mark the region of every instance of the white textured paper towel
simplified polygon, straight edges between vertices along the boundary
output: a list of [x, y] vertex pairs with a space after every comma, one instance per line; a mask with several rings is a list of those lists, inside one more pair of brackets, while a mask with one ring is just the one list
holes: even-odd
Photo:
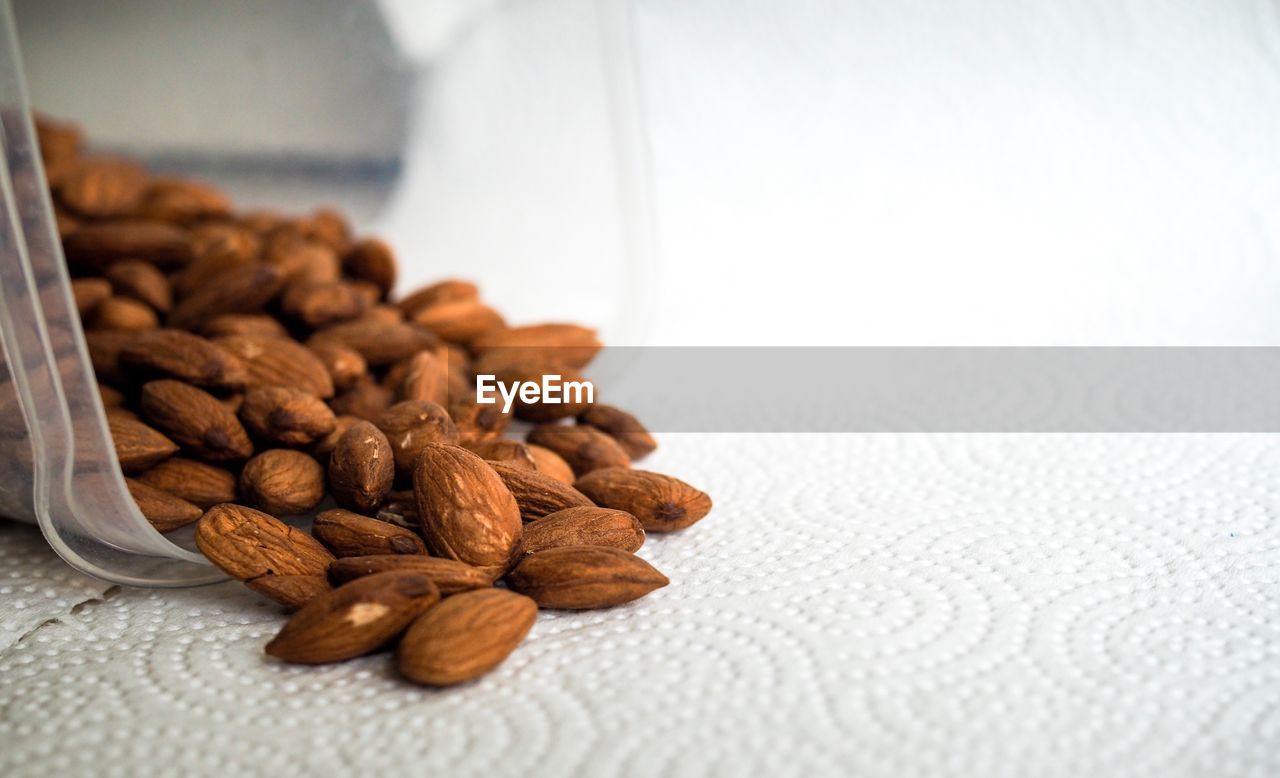
[[718, 501], [712, 516], [686, 532], [650, 539], [642, 552], [672, 578], [672, 585], [631, 606], [597, 613], [543, 613], [526, 643], [496, 672], [471, 686], [445, 691], [418, 690], [397, 679], [385, 654], [331, 667], [289, 667], [263, 656], [261, 648], [283, 620], [278, 611], [235, 583], [179, 592], [126, 590], [75, 609], [101, 592], [64, 573], [27, 527], [0, 532], [0, 623], [13, 638], [0, 654], [0, 775], [66, 774], [171, 775], [391, 773], [446, 775], [969, 775], [1274, 776], [1280, 766], [1280, 439], [1261, 436], [667, 436], [652, 465], [707, 488]]

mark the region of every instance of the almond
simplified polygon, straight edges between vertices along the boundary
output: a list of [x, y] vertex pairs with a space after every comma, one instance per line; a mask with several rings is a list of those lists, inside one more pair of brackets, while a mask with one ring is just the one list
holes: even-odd
[[316, 540], [301, 530], [292, 527], [265, 513], [235, 504], [225, 503], [210, 508], [198, 522], [195, 535], [197, 547], [213, 563], [234, 578], [247, 581], [266, 575], [325, 575], [334, 557]]
[[168, 532], [196, 521], [201, 517], [202, 511], [200, 507], [177, 496], [153, 487], [132, 478], [125, 478], [126, 486], [143, 516], [160, 532]]
[[342, 266], [346, 274], [355, 279], [366, 281], [377, 286], [384, 297], [394, 285], [396, 277], [396, 262], [390, 247], [383, 241], [371, 238], [357, 241], [343, 257]]
[[593, 359], [602, 346], [594, 330], [576, 325], [554, 323], [518, 327], [488, 332], [472, 341], [471, 346], [485, 357], [496, 359], [495, 364], [511, 359], [519, 362], [566, 366], [581, 369]]
[[108, 414], [108, 426], [113, 442], [117, 458], [122, 470], [126, 473], [137, 473], [147, 469], [177, 452], [179, 447], [162, 433], [140, 421], [117, 414]]
[[376, 651], [390, 643], [416, 618], [439, 601], [440, 593], [428, 577], [410, 572], [387, 572], [360, 578], [312, 599], [291, 617], [274, 639], [266, 647], [266, 653], [291, 663], [314, 664], [342, 661]]
[[485, 572], [459, 561], [422, 555], [380, 554], [381, 555], [343, 557], [330, 564], [329, 576], [338, 585], [359, 577], [395, 570], [419, 573], [430, 577], [445, 597], [459, 592], [492, 587], [492, 580]]
[[233, 502], [236, 498], [236, 476], [223, 468], [181, 457], [172, 457], [154, 466], [137, 476], [138, 480], [152, 487], [165, 491], [205, 509], [222, 502]]
[[446, 279], [422, 288], [403, 298], [398, 304], [406, 318], [412, 318], [419, 310], [443, 303], [474, 300], [478, 298], [479, 292], [475, 284], [464, 280], [454, 279]]
[[645, 533], [639, 521], [632, 515], [624, 511], [588, 506], [582, 506], [557, 511], [527, 525], [524, 530], [523, 553], [527, 555], [556, 547], [582, 545], [614, 547], [633, 554], [644, 544]]
[[325, 473], [320, 464], [306, 453], [287, 449], [272, 449], [258, 454], [247, 462], [241, 472], [239, 480], [239, 492], [242, 500], [252, 506], [275, 516], [290, 516], [303, 514], [313, 510], [325, 497]]
[[327, 405], [316, 396], [300, 390], [279, 386], [253, 387], [246, 392], [238, 415], [246, 428], [258, 439], [288, 446], [300, 447], [309, 445], [322, 438], [336, 428], [336, 418]]
[[630, 458], [616, 440], [593, 427], [580, 425], [571, 426], [543, 425], [529, 432], [528, 442], [552, 450], [567, 462], [578, 478], [594, 470], [605, 468], [630, 466]]
[[329, 403], [334, 413], [355, 416], [368, 421], [376, 421], [393, 402], [393, 395], [391, 391], [382, 386], [370, 376], [363, 376], [349, 389], [337, 396]]
[[564, 459], [554, 452], [544, 447], [530, 443], [527, 447], [530, 454], [534, 461], [537, 471], [570, 485], [574, 483], [575, 477], [572, 469]]
[[315, 598], [333, 590], [326, 576], [314, 575], [267, 575], [245, 582], [250, 589], [292, 610], [297, 610]]
[[159, 320], [155, 312], [145, 304], [129, 298], [113, 296], [105, 300], [97, 306], [90, 323], [91, 329], [135, 332], [153, 329], [159, 326]]
[[245, 336], [251, 338], [269, 338], [280, 339], [289, 337], [288, 331], [275, 318], [262, 314], [223, 314], [210, 319], [201, 326], [200, 333], [207, 338], [217, 339], [238, 336]]
[[464, 300], [437, 304], [416, 310], [411, 321], [428, 329], [441, 338], [447, 341], [466, 344], [485, 334], [505, 327], [505, 321], [497, 311], [475, 300]]
[[140, 259], [164, 268], [186, 265], [194, 258], [189, 238], [182, 230], [160, 222], [142, 221], [109, 221], [81, 226], [63, 240], [64, 252], [69, 263], [75, 266], [97, 269], [102, 269], [121, 259]]
[[238, 335], [218, 338], [215, 343], [244, 360], [248, 374], [247, 385], [260, 387], [281, 386], [299, 390], [327, 399], [334, 396], [334, 386], [327, 367], [315, 353], [303, 345], [289, 339], [266, 335]]
[[448, 363], [430, 351], [422, 351], [404, 362], [403, 376], [391, 387], [401, 401], [414, 400], [428, 401], [443, 406], [448, 404], [449, 370]]
[[563, 509], [581, 506], [592, 506], [591, 500], [574, 488], [546, 475], [530, 470], [490, 461], [490, 466], [500, 477], [517, 502], [523, 522], [531, 521]]
[[414, 472], [414, 491], [424, 536], [430, 549], [438, 556], [459, 560], [480, 568], [493, 577], [501, 576], [518, 554], [521, 531], [520, 510], [514, 498], [496, 472], [479, 457], [459, 447], [432, 443], [421, 450]]
[[337, 504], [359, 513], [373, 512], [391, 489], [394, 476], [394, 455], [386, 436], [372, 423], [361, 421], [351, 426], [338, 441], [330, 455], [328, 466], [328, 481], [330, 490]]
[[124, 348], [137, 336], [137, 332], [102, 330], [85, 332], [85, 339], [91, 361], [97, 380], [119, 385], [127, 383], [126, 377], [120, 365], [119, 357]]
[[232, 210], [231, 203], [224, 194], [207, 184], [183, 179], [157, 179], [148, 184], [137, 207], [138, 214], [146, 218], [179, 224], [189, 224], [205, 219], [211, 219], [229, 216]]
[[412, 681], [432, 686], [449, 686], [474, 679], [492, 670], [504, 661], [524, 639], [536, 620], [538, 606], [530, 598], [502, 589], [489, 589], [459, 594], [436, 605], [417, 619], [404, 635], [397, 650], [397, 662], [401, 673]]
[[424, 447], [434, 443], [451, 444], [457, 442], [458, 432], [453, 422], [443, 407], [427, 401], [405, 401], [391, 406], [378, 417], [376, 424], [386, 435], [391, 447], [397, 468], [404, 473], [410, 473], [419, 454]]
[[354, 318], [366, 309], [364, 301], [348, 283], [337, 281], [294, 282], [285, 292], [281, 300], [281, 309], [287, 316], [308, 327], [314, 328]]
[[201, 390], [176, 380], [166, 379], [147, 383], [142, 387], [141, 408], [147, 418], [180, 445], [203, 459], [211, 461], [226, 461], [246, 458], [252, 454], [253, 447], [246, 432], [234, 414], [215, 398]]
[[242, 388], [249, 377], [245, 364], [238, 356], [206, 339], [177, 329], [157, 329], [149, 332], [140, 333], [129, 341], [121, 351], [119, 357], [122, 367], [141, 371], [145, 374], [171, 376], [198, 386], [228, 389]]
[[128, 215], [136, 208], [147, 182], [147, 172], [134, 163], [108, 158], [84, 159], [59, 182], [57, 189], [60, 202], [70, 210], [82, 216], [98, 219]]
[[582, 545], [550, 548], [525, 557], [507, 577], [507, 583], [514, 590], [532, 597], [540, 607], [555, 609], [587, 609], [606, 608], [630, 602], [668, 584], [669, 580], [646, 561], [618, 548]]
[[278, 294], [286, 282], [285, 273], [276, 267], [263, 262], [243, 268], [235, 268], [219, 274], [203, 286], [193, 291], [177, 303], [169, 317], [170, 326], [188, 329], [193, 328], [218, 315], [230, 313], [254, 313], [260, 310]]
[[329, 374], [334, 390], [345, 391], [352, 388], [368, 374], [368, 366], [363, 357], [356, 351], [333, 341], [322, 341], [312, 344], [309, 348], [323, 364]]
[[359, 352], [370, 366], [384, 366], [409, 357], [418, 352], [436, 346], [437, 340], [429, 331], [411, 324], [399, 322], [394, 323], [366, 320], [357, 320], [338, 324], [319, 330], [309, 343], [322, 339], [334, 340]]
[[335, 417], [335, 429], [314, 443], [308, 450], [311, 455], [327, 467], [330, 456], [338, 441], [345, 432], [352, 426], [362, 420], [357, 417], [345, 415]]
[[333, 551], [337, 557], [359, 557], [388, 554], [409, 555], [427, 553], [422, 540], [412, 531], [342, 509], [321, 512], [314, 520], [312, 534]]
[[125, 260], [114, 264], [106, 270], [105, 275], [116, 295], [134, 299], [147, 305], [157, 312], [163, 314], [168, 312], [172, 305], [172, 295], [168, 279], [152, 264], [138, 260]]
[[712, 506], [711, 498], [705, 493], [676, 478], [656, 473], [626, 468], [610, 468], [595, 471], [580, 477], [574, 485], [599, 506], [628, 511], [639, 520], [647, 532], [663, 532], [682, 529], [693, 524], [708, 514]]
[[112, 285], [103, 278], [78, 278], [71, 281], [73, 300], [81, 320], [87, 320], [101, 303], [112, 295]]
[[657, 443], [649, 432], [633, 415], [613, 406], [601, 404], [596, 404], [585, 409], [578, 417], [578, 423], [594, 427], [614, 438], [633, 460], [641, 458], [653, 452], [657, 447]]
[[486, 460], [492, 462], [500, 462], [511, 467], [527, 470], [537, 470], [537, 465], [530, 450], [529, 446], [519, 441], [501, 438], [492, 438], [464, 442], [461, 445]]

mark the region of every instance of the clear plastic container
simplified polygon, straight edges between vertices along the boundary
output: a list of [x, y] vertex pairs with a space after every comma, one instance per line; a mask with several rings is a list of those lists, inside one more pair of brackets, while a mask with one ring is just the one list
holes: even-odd
[[[351, 214], [358, 230], [388, 238], [401, 258], [400, 290], [449, 274], [476, 279], [490, 301], [515, 321], [559, 319], [595, 323], [612, 342], [637, 343], [647, 323], [655, 272], [644, 122], [630, 13], [626, 0], [466, 1], [426, 4], [389, 0], [374, 5], [308, 0], [257, 5], [225, 4], [19, 2], [17, 18], [8, 0], [0, 0], [0, 121], [4, 125], [0, 188], [0, 515], [38, 524], [57, 553], [82, 572], [125, 585], [186, 586], [224, 577], [195, 551], [153, 530], [133, 505], [117, 465], [70, 289], [30, 117], [31, 107], [78, 122], [107, 149], [135, 156], [160, 171], [195, 174], [222, 186], [242, 205], [302, 211], [329, 204]], [[18, 43], [29, 52], [30, 98]]]

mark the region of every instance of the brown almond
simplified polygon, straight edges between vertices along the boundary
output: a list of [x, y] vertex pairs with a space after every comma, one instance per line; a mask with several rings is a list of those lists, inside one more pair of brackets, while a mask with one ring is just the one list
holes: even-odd
[[119, 363], [119, 355], [138, 333], [134, 332], [104, 330], [85, 332], [85, 339], [94, 373], [99, 381], [119, 385], [127, 384], [126, 375]]
[[135, 332], [153, 329], [159, 326], [159, 320], [155, 312], [146, 304], [125, 297], [111, 296], [97, 306], [89, 325], [91, 329]]
[[333, 590], [326, 576], [314, 575], [267, 575], [245, 582], [248, 588], [292, 610], [299, 609], [315, 598]]
[[221, 257], [225, 259], [246, 260], [254, 260], [260, 258], [262, 247], [261, 238], [252, 230], [243, 225], [225, 221], [210, 221], [191, 226], [189, 233], [192, 250], [195, 256], [202, 259], [209, 256]]
[[137, 206], [138, 215], [151, 219], [179, 224], [190, 224], [202, 220], [229, 216], [232, 210], [231, 201], [222, 193], [206, 183], [182, 179], [168, 178], [152, 180], [147, 186]]
[[376, 367], [388, 365], [411, 356], [420, 351], [434, 347], [439, 342], [428, 330], [411, 324], [400, 322], [395, 323], [367, 320], [357, 320], [333, 325], [317, 331], [310, 343], [320, 339], [334, 340], [359, 352], [370, 366]]
[[558, 480], [571, 485], [574, 483], [575, 477], [572, 469], [564, 459], [554, 452], [542, 446], [529, 443], [527, 447], [536, 465], [536, 470]]
[[259, 263], [245, 268], [235, 268], [219, 274], [204, 285], [183, 298], [174, 306], [168, 321], [171, 326], [187, 329], [192, 329], [219, 315], [230, 313], [256, 313], [275, 297], [283, 287], [286, 281], [285, 274], [277, 267], [264, 263]]
[[247, 581], [266, 575], [325, 575], [334, 556], [317, 541], [302, 530], [292, 527], [265, 513], [243, 506], [227, 503], [215, 506], [207, 511], [197, 525], [195, 536], [197, 547], [213, 563], [234, 578]]
[[107, 419], [117, 458], [124, 473], [137, 473], [147, 469], [177, 452], [179, 447], [162, 433], [142, 422], [122, 415], [109, 413]]
[[352, 388], [368, 374], [368, 365], [362, 356], [354, 350], [334, 341], [320, 341], [309, 345], [310, 349], [325, 367], [330, 377], [334, 389], [341, 392]]
[[338, 504], [358, 513], [369, 513], [375, 510], [390, 490], [394, 479], [395, 468], [393, 452], [385, 434], [370, 422], [361, 421], [351, 426], [338, 441], [330, 455], [328, 466], [328, 482], [330, 491]]
[[335, 419], [335, 425], [334, 430], [313, 444], [307, 451], [318, 461], [327, 466], [331, 454], [341, 436], [352, 426], [362, 420], [357, 417], [346, 415], [337, 415]]
[[228, 389], [242, 388], [248, 379], [246, 365], [240, 358], [211, 341], [181, 330], [164, 328], [138, 334], [121, 350], [119, 358], [123, 367], [141, 371], [145, 374], [171, 376], [198, 386]]
[[333, 551], [336, 557], [360, 557], [389, 554], [407, 555], [426, 554], [426, 549], [420, 537], [412, 531], [342, 509], [335, 509], [320, 513], [314, 520], [312, 534]]
[[397, 662], [400, 672], [410, 680], [432, 686], [449, 686], [478, 678], [500, 665], [524, 639], [536, 621], [538, 606], [530, 598], [502, 589], [487, 589], [456, 595], [432, 607], [412, 624], [401, 640], [397, 652]]
[[373, 652], [389, 644], [416, 618], [439, 601], [440, 593], [428, 577], [409, 572], [388, 572], [360, 578], [312, 599], [294, 614], [265, 649], [268, 654], [291, 663], [314, 664], [342, 661]]
[[389, 304], [380, 303], [380, 291], [376, 286], [360, 280], [349, 280], [355, 290], [365, 298], [368, 307], [362, 314], [350, 323], [355, 324], [374, 324], [384, 326], [404, 324], [404, 318], [399, 308]]
[[595, 404], [585, 409], [578, 417], [578, 423], [594, 427], [614, 438], [633, 460], [641, 458], [653, 452], [657, 447], [657, 443], [647, 429], [632, 414], [613, 406], [602, 404]]
[[486, 460], [491, 462], [499, 462], [514, 468], [535, 471], [537, 467], [529, 446], [519, 441], [502, 438], [489, 438], [477, 440], [469, 440], [459, 444]]
[[203, 459], [219, 462], [247, 458], [252, 452], [253, 448], [246, 432], [234, 414], [215, 398], [202, 390], [176, 380], [164, 379], [144, 384], [141, 395], [141, 408], [147, 418], [180, 445]]
[[574, 507], [592, 505], [591, 500], [574, 488], [551, 477], [532, 470], [515, 467], [498, 462], [489, 462], [490, 466], [500, 477], [519, 505], [522, 521], [533, 521], [554, 512]]
[[422, 351], [404, 362], [403, 373], [393, 388], [400, 400], [420, 400], [432, 402], [445, 407], [448, 403], [449, 369], [447, 361], [430, 351]]
[[392, 490], [377, 511], [376, 516], [379, 520], [407, 529], [417, 532], [421, 527], [417, 511], [416, 501], [412, 489], [407, 490]]
[[200, 507], [177, 496], [153, 487], [132, 478], [125, 478], [126, 486], [143, 516], [160, 532], [168, 532], [198, 520], [203, 512]]
[[340, 261], [333, 249], [322, 243], [304, 238], [293, 230], [282, 230], [274, 234], [268, 239], [263, 256], [265, 261], [280, 268], [291, 284], [301, 284], [339, 281], [341, 277]]
[[476, 300], [463, 300], [452, 302], [446, 302], [419, 309], [413, 314], [412, 321], [417, 324], [428, 329], [444, 340], [456, 343], [469, 344], [484, 334], [504, 328], [506, 324], [502, 316], [494, 309]]
[[108, 158], [84, 159], [58, 183], [57, 190], [60, 202], [70, 210], [84, 217], [99, 219], [127, 215], [135, 209], [147, 183], [147, 173], [143, 168], [131, 162]]
[[595, 471], [579, 477], [575, 484], [577, 488], [599, 506], [627, 511], [638, 519], [647, 532], [662, 532], [684, 529], [706, 516], [711, 511], [712, 501], [707, 494], [674, 477], [646, 471], [627, 468], [609, 468]]
[[383, 297], [392, 289], [396, 279], [396, 261], [390, 248], [384, 241], [374, 238], [368, 238], [355, 243], [344, 256], [342, 264], [344, 272], [352, 278], [365, 281], [377, 286]]
[[602, 345], [592, 329], [571, 324], [553, 323], [518, 327], [492, 331], [477, 338], [470, 345], [479, 352], [506, 351], [514, 360], [551, 365], [562, 365], [580, 369], [584, 367], [595, 357]]
[[381, 554], [368, 556], [356, 556], [339, 558], [330, 565], [329, 575], [334, 584], [341, 584], [359, 577], [395, 570], [419, 573], [430, 577], [444, 596], [471, 590], [492, 587], [492, 579], [479, 569], [455, 560], [423, 555]]
[[125, 399], [124, 395], [119, 390], [104, 384], [98, 384], [98, 391], [104, 408], [117, 408], [123, 406]]
[[294, 226], [303, 237], [323, 243], [338, 252], [346, 251], [351, 241], [351, 230], [346, 218], [339, 212], [331, 208], [319, 208], [307, 216], [295, 220]]
[[323, 501], [325, 493], [325, 469], [308, 454], [290, 449], [272, 449], [258, 454], [247, 461], [241, 472], [239, 480], [239, 491], [242, 501], [274, 516], [292, 516], [308, 513]]
[[200, 332], [204, 337], [215, 339], [238, 336], [245, 336], [251, 338], [289, 338], [289, 333], [279, 321], [265, 314], [224, 314], [210, 319], [201, 326]]
[[419, 310], [443, 303], [474, 300], [478, 298], [479, 292], [475, 284], [468, 281], [456, 279], [445, 279], [422, 288], [403, 298], [398, 304], [406, 318], [412, 318]]
[[110, 282], [115, 294], [142, 302], [161, 314], [167, 313], [172, 308], [172, 295], [168, 279], [152, 264], [138, 260], [123, 260], [112, 265], [105, 272], [106, 279]]
[[588, 506], [580, 506], [557, 511], [527, 525], [524, 530], [523, 553], [527, 555], [556, 547], [582, 545], [614, 547], [633, 554], [644, 544], [645, 533], [637, 518], [624, 511]]
[[414, 470], [414, 490], [424, 538], [434, 554], [476, 566], [495, 578], [505, 572], [518, 554], [522, 525], [519, 506], [496, 472], [478, 456], [457, 446], [432, 444], [422, 448]]
[[88, 320], [99, 305], [112, 295], [112, 285], [103, 278], [78, 278], [71, 281], [73, 299], [78, 313], [83, 322]]
[[572, 610], [606, 608], [630, 602], [668, 584], [668, 578], [644, 560], [619, 548], [581, 545], [550, 548], [525, 557], [507, 576], [507, 584], [514, 590], [532, 597], [540, 607]]
[[329, 404], [335, 413], [354, 416], [369, 421], [376, 421], [393, 402], [393, 393], [381, 385], [371, 377], [366, 375], [356, 381], [355, 385], [338, 395]]
[[171, 290], [176, 298], [185, 298], [212, 284], [220, 283], [220, 277], [233, 272], [244, 272], [258, 265], [259, 259], [256, 253], [245, 254], [234, 251], [225, 252], [216, 250], [205, 253], [197, 253], [196, 259], [173, 275], [171, 279]]
[[247, 385], [254, 387], [280, 386], [300, 390], [324, 399], [334, 397], [334, 385], [328, 369], [318, 356], [310, 349], [290, 339], [264, 335], [223, 336], [214, 341], [217, 345], [238, 356], [245, 364], [248, 375]]
[[320, 398], [307, 392], [282, 386], [257, 386], [247, 390], [238, 416], [247, 429], [258, 439], [293, 447], [309, 446], [329, 433], [336, 427], [336, 416]]
[[137, 476], [138, 480], [154, 488], [163, 490], [205, 509], [222, 502], [233, 502], [236, 498], [236, 476], [226, 469], [183, 457], [171, 457]]
[[286, 290], [281, 299], [281, 309], [285, 315], [311, 329], [354, 318], [365, 310], [365, 301], [348, 283], [340, 281], [293, 282]]
[[121, 259], [138, 259], [152, 263], [164, 269], [187, 264], [194, 258], [188, 235], [180, 229], [160, 222], [131, 220], [105, 222], [82, 225], [63, 240], [64, 252], [69, 263], [74, 266], [101, 269]]
[[629, 466], [631, 460], [619, 443], [606, 434], [593, 427], [581, 425], [566, 426], [552, 425], [543, 425], [529, 432], [528, 442], [550, 449], [564, 459], [570, 466], [578, 478], [591, 471], [604, 468]]
[[426, 401], [405, 401], [391, 406], [379, 416], [376, 424], [386, 435], [394, 455], [396, 467], [403, 473], [410, 473], [419, 454], [424, 447], [434, 443], [451, 444], [457, 441], [458, 435], [456, 427], [445, 409], [434, 403]]

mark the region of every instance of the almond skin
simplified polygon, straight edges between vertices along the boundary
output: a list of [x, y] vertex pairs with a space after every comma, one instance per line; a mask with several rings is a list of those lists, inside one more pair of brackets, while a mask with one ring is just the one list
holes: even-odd
[[435, 555], [464, 562], [479, 568], [495, 578], [507, 570], [518, 554], [522, 528], [519, 506], [496, 472], [478, 456], [457, 446], [432, 444], [422, 448], [414, 472], [414, 491], [424, 537], [428, 546]]
[[438, 341], [429, 331], [411, 324], [399, 322], [394, 323], [360, 319], [327, 327], [318, 331], [313, 337], [313, 341], [323, 339], [334, 340], [361, 353], [369, 365], [375, 367], [389, 365], [437, 345]]
[[319, 513], [313, 522], [312, 533], [338, 557], [364, 557], [376, 555], [425, 555], [427, 551], [421, 539], [412, 531], [342, 509], [335, 509]]
[[230, 336], [219, 338], [215, 343], [241, 358], [246, 366], [248, 377], [246, 384], [251, 387], [263, 387], [280, 386], [303, 391], [326, 399], [334, 396], [334, 384], [327, 368], [321, 359], [308, 348], [290, 339], [267, 334]]
[[336, 418], [327, 405], [315, 395], [296, 389], [279, 386], [253, 387], [245, 393], [239, 416], [246, 427], [257, 439], [281, 445], [298, 447], [310, 445], [331, 432], [336, 426]]
[[417, 311], [442, 303], [478, 299], [479, 291], [476, 285], [468, 281], [456, 279], [446, 279], [422, 288], [404, 297], [398, 304], [406, 317], [411, 319]]
[[252, 453], [253, 448], [247, 434], [234, 414], [215, 398], [201, 390], [179, 381], [166, 379], [147, 383], [142, 387], [141, 408], [146, 417], [164, 431], [180, 445], [203, 459], [210, 461], [225, 461], [248, 458]]
[[443, 303], [420, 309], [413, 314], [412, 321], [428, 329], [441, 338], [449, 342], [467, 344], [489, 332], [502, 329], [506, 326], [503, 317], [494, 309], [476, 300]]
[[502, 438], [470, 440], [459, 444], [488, 461], [498, 462], [514, 468], [534, 471], [538, 469], [529, 446], [519, 441]]
[[519, 506], [522, 520], [528, 522], [567, 508], [582, 506], [592, 506], [592, 501], [573, 487], [538, 472], [491, 461], [490, 466], [499, 475]]
[[576, 325], [553, 323], [518, 327], [488, 332], [475, 339], [470, 345], [484, 357], [494, 357], [483, 352], [506, 352], [521, 361], [541, 363], [547, 365], [561, 365], [581, 369], [591, 361], [602, 347], [594, 330]]
[[591, 506], [570, 508], [555, 512], [525, 526], [524, 532], [523, 553], [527, 555], [557, 547], [583, 545], [614, 547], [630, 553], [637, 551], [644, 543], [645, 533], [639, 521], [628, 512]]
[[102, 157], [81, 160], [58, 184], [57, 191], [61, 204], [81, 216], [97, 219], [126, 216], [135, 210], [147, 184], [148, 175], [141, 166], [122, 160]]
[[267, 575], [245, 582], [250, 589], [284, 606], [290, 610], [297, 610], [316, 597], [333, 590], [326, 576], [310, 575]]
[[139, 332], [154, 329], [159, 326], [159, 320], [155, 312], [145, 304], [126, 297], [112, 296], [98, 305], [89, 323], [90, 328], [97, 330]]
[[668, 584], [669, 580], [646, 561], [618, 548], [599, 546], [561, 546], [547, 549], [525, 557], [507, 576], [507, 583], [514, 590], [532, 597], [540, 607], [555, 609], [592, 609], [612, 607], [632, 601]]
[[79, 278], [71, 280], [73, 299], [79, 315], [82, 320], [87, 320], [101, 303], [112, 295], [112, 286], [103, 278]]
[[198, 520], [202, 514], [200, 507], [177, 496], [153, 487], [132, 478], [125, 478], [126, 485], [137, 506], [147, 520], [160, 532], [168, 532]]
[[178, 451], [178, 446], [162, 433], [140, 421], [118, 414], [108, 414], [108, 426], [121, 469], [126, 473], [137, 473], [147, 469], [167, 458]]
[[197, 547], [213, 563], [234, 578], [247, 581], [266, 575], [325, 575], [334, 556], [306, 532], [292, 527], [265, 513], [240, 505], [225, 503], [210, 508], [198, 522], [195, 535]]
[[530, 443], [548, 448], [565, 460], [578, 478], [594, 470], [613, 467], [628, 467], [631, 459], [618, 443], [611, 437], [593, 427], [581, 425], [570, 426], [544, 425], [529, 432], [528, 439]]
[[341, 436], [330, 455], [328, 466], [328, 482], [331, 493], [338, 504], [358, 513], [371, 513], [379, 506], [392, 487], [395, 472], [394, 455], [386, 436], [372, 423], [362, 421], [354, 424]]
[[241, 389], [249, 378], [245, 363], [238, 357], [209, 340], [184, 331], [166, 328], [140, 333], [129, 341], [120, 353], [120, 361], [123, 367], [154, 375], [170, 376], [197, 386], [221, 389]]
[[455, 425], [444, 408], [432, 402], [419, 400], [401, 402], [391, 406], [379, 416], [375, 424], [387, 437], [393, 453], [397, 469], [403, 473], [411, 473], [417, 458], [423, 448], [432, 443], [452, 444], [457, 441], [458, 433]]
[[241, 472], [239, 480], [240, 498], [249, 505], [276, 516], [293, 516], [308, 513], [323, 501], [325, 492], [325, 473], [320, 464], [306, 453], [287, 449], [272, 449], [258, 454], [247, 462]]
[[194, 258], [189, 238], [181, 229], [158, 222], [132, 220], [103, 222], [80, 226], [63, 240], [64, 252], [69, 263], [77, 267], [102, 269], [121, 259], [142, 259], [163, 268], [185, 265]]
[[355, 416], [371, 422], [376, 421], [379, 417], [393, 402], [393, 393], [381, 385], [371, 377], [367, 375], [360, 379], [349, 389], [335, 397], [330, 403], [330, 407], [336, 414]]
[[223, 314], [207, 321], [200, 329], [200, 334], [211, 339], [242, 336], [250, 338], [289, 338], [289, 333], [276, 319], [264, 314]]
[[393, 252], [384, 241], [374, 238], [370, 238], [359, 241], [352, 245], [342, 260], [343, 271], [352, 278], [368, 282], [376, 286], [384, 297], [394, 285], [396, 277], [396, 262]]
[[501, 664], [524, 639], [536, 620], [538, 606], [530, 598], [502, 589], [488, 589], [458, 594], [433, 607], [415, 621], [402, 638], [397, 651], [397, 662], [401, 673], [410, 680], [432, 686], [449, 686], [478, 678]]
[[222, 468], [182, 457], [172, 457], [143, 472], [137, 477], [139, 481], [157, 489], [163, 490], [205, 509], [222, 502], [233, 502], [236, 498], [236, 475]]
[[575, 477], [572, 469], [564, 459], [554, 452], [542, 446], [530, 443], [526, 445], [534, 462], [537, 471], [570, 485], [574, 483]]
[[395, 385], [391, 387], [401, 401], [415, 400], [428, 401], [444, 406], [448, 403], [449, 368], [446, 361], [430, 351], [423, 351], [404, 362], [403, 374]]
[[281, 309], [285, 315], [310, 328], [314, 328], [354, 318], [365, 310], [364, 299], [347, 283], [339, 281], [305, 281], [292, 283], [282, 296]]
[[170, 326], [186, 329], [191, 329], [216, 316], [229, 313], [254, 313], [259, 311], [280, 292], [287, 280], [282, 270], [266, 263], [258, 263], [242, 269], [236, 268], [220, 274], [179, 301], [175, 306], [168, 320]]
[[312, 344], [309, 348], [323, 364], [328, 372], [335, 391], [345, 391], [353, 387], [368, 374], [368, 365], [359, 353], [335, 341], [322, 341]]
[[360, 578], [312, 599], [296, 613], [266, 647], [266, 653], [290, 663], [317, 664], [341, 661], [374, 652], [391, 642], [416, 618], [439, 601], [440, 592], [427, 576], [408, 572], [387, 572]]
[[134, 299], [147, 305], [160, 314], [166, 314], [172, 307], [172, 294], [167, 277], [152, 264], [138, 260], [125, 260], [113, 264], [105, 273], [105, 277], [110, 283], [116, 295]]
[[579, 423], [594, 427], [614, 438], [633, 460], [642, 458], [653, 452], [657, 447], [657, 443], [649, 432], [633, 415], [613, 406], [601, 404], [595, 404], [582, 412], [577, 419]]
[[492, 580], [485, 572], [459, 561], [421, 555], [381, 554], [380, 555], [343, 557], [330, 564], [329, 575], [334, 584], [341, 584], [359, 577], [395, 570], [416, 572], [430, 577], [445, 597], [459, 592], [492, 587]]
[[581, 477], [574, 483], [577, 488], [599, 506], [626, 511], [634, 515], [648, 532], [665, 532], [686, 528], [706, 516], [711, 511], [712, 501], [707, 494], [676, 478], [652, 472], [625, 468], [609, 468], [595, 471]]

